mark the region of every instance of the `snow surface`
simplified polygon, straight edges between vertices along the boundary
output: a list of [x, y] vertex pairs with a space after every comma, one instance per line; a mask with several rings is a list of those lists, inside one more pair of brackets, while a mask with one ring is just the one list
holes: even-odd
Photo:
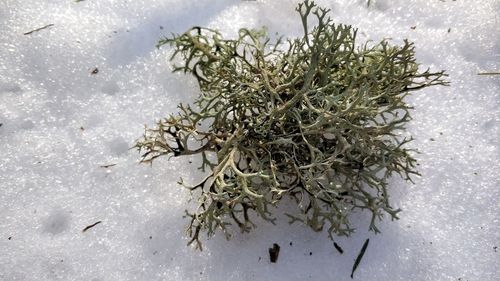
[[[143, 132], [143, 126], [176, 111], [176, 103], [190, 101], [199, 93], [191, 77], [171, 74], [167, 60], [168, 48], [154, 49], [158, 39], [173, 32], [181, 32], [194, 25], [218, 28], [228, 37], [234, 36], [238, 28], [267, 26], [270, 32], [296, 37], [302, 30], [295, 11], [296, 1], [162, 0], [89, 0], [77, 2], [70, 0], [0, 0], [0, 242], [0, 280], [348, 280], [353, 262], [366, 238], [370, 238], [368, 249], [355, 275], [354, 280], [500, 280], [500, 180], [500, 76], [478, 76], [477, 72], [500, 71], [500, 0], [410, 0], [406, 1], [372, 0], [369, 8], [364, 0], [316, 1], [331, 9], [335, 22], [351, 24], [360, 29], [360, 40], [391, 38], [396, 44], [406, 37], [417, 44], [417, 56], [423, 67], [448, 70], [451, 86], [430, 88], [416, 93], [407, 100], [416, 108], [408, 131], [417, 139], [411, 145], [419, 150], [419, 169], [423, 176], [413, 185], [396, 178], [391, 181], [392, 203], [403, 210], [400, 220], [380, 222], [381, 235], [367, 232], [368, 214], [356, 213], [352, 219], [358, 230], [352, 237], [335, 239], [346, 253], [338, 253], [325, 233], [315, 233], [302, 225], [289, 225], [282, 214], [289, 207], [286, 203], [276, 210], [279, 218], [276, 226], [258, 221], [259, 227], [249, 234], [234, 233], [233, 239], [227, 242], [221, 233], [204, 243], [204, 251], [200, 252], [186, 246], [184, 210], [190, 196], [175, 182], [182, 176], [188, 181], [201, 177], [189, 159], [158, 160], [152, 167], [138, 164], [139, 154], [129, 148]], [[281, 246], [278, 263], [270, 264], [268, 250], [275, 242]], [[28, 35], [22, 34], [49, 24], [54, 25]], [[98, 221], [103, 222], [84, 232], [83, 228]], [[106, 169], [99, 166], [117, 164]]]

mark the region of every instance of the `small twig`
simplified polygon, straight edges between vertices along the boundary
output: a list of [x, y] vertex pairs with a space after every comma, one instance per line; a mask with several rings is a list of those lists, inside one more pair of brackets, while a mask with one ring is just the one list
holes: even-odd
[[32, 30], [28, 32], [24, 33], [24, 35], [29, 35], [35, 32], [37, 32], [52, 26], [54, 26], [54, 24], [48, 24], [48, 25]]
[[361, 249], [360, 252], [357, 257], [354, 264], [352, 269], [351, 278], [353, 278], [353, 275], [359, 264], [364, 254], [369, 243], [369, 239], [366, 239], [366, 240]]
[[112, 167], [118, 165], [116, 164], [109, 164], [105, 165], [100, 165], [99, 167], [103, 168], [107, 168]]
[[483, 72], [481, 73], [477, 73], [477, 75], [500, 75], [500, 72]]
[[85, 227], [82, 231], [83, 232], [85, 232], [89, 229], [101, 223], [103, 221], [98, 221], [94, 223]]

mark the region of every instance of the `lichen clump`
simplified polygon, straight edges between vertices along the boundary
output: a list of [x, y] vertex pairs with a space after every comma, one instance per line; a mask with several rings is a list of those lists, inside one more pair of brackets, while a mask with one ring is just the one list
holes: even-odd
[[[357, 30], [348, 25], [334, 24], [328, 16], [329, 10], [318, 7], [312, 1], [305, 1], [297, 6], [304, 30], [304, 36], [300, 38], [271, 40], [264, 30], [241, 29], [234, 40], [224, 39], [218, 31], [196, 26], [182, 34], [161, 40], [159, 46], [167, 44], [173, 47], [174, 52], [171, 59], [180, 59], [181, 65], [175, 65], [173, 70], [191, 74], [198, 80], [201, 93], [193, 105], [179, 104], [179, 113], [158, 122], [155, 128], [147, 128], [143, 137], [135, 145], [142, 153], [142, 162], [150, 162], [161, 156], [200, 155], [202, 162], [201, 169], [209, 174], [201, 183], [189, 187], [197, 201], [197, 208], [186, 212], [191, 219], [187, 230], [192, 242], [200, 243], [200, 234], [205, 231], [210, 236], [219, 228], [229, 235], [227, 226], [234, 223], [244, 232], [254, 227], [249, 214], [253, 212], [267, 221], [275, 221], [269, 209], [286, 196], [294, 197], [298, 206], [297, 214], [288, 214], [292, 222], [299, 221], [320, 232], [326, 225], [329, 235], [348, 235], [354, 230], [350, 227], [349, 214], [356, 208], [370, 211], [372, 218], [369, 229], [378, 232], [375, 222], [386, 213], [394, 219], [399, 211], [390, 205], [387, 184], [388, 178], [395, 173], [408, 180], [412, 174], [418, 174], [410, 150], [404, 145], [412, 140], [399, 134], [410, 119], [410, 107], [403, 99], [412, 91], [434, 85], [445, 85], [444, 72], [419, 72], [412, 43], [405, 41], [403, 46], [392, 46], [386, 41], [358, 46], [355, 41]], [[309, 17], [315, 17], [318, 23], [311, 31], [308, 27]]]

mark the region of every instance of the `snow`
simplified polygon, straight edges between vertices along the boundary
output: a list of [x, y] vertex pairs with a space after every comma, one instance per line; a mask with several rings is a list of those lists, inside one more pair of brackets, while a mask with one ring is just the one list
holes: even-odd
[[[192, 78], [169, 73], [168, 48], [155, 49], [156, 40], [173, 32], [181, 32], [194, 25], [215, 27], [231, 38], [240, 27], [267, 27], [270, 32], [297, 37], [302, 31], [295, 9], [297, 1], [268, 1], [90, 0], [78, 2], [67, 0], [0, 0], [0, 208], [0, 280], [348, 280], [353, 263], [365, 239], [370, 237], [370, 244], [354, 276], [354, 280], [500, 280], [500, 216], [500, 133], [500, 76], [476, 74], [482, 72], [500, 71], [500, 2], [496, 0], [473, 1], [461, 0], [412, 0], [406, 1], [372, 0], [369, 8], [364, 0], [317, 1], [320, 5], [332, 8], [332, 16], [336, 22], [350, 24], [359, 28], [361, 40], [389, 38], [396, 44], [406, 38], [416, 43], [417, 56], [423, 68], [448, 71], [451, 87], [432, 87], [416, 93], [407, 100], [415, 107], [408, 131], [417, 139], [411, 145], [418, 150], [419, 169], [423, 176], [413, 185], [396, 178], [391, 181], [392, 203], [403, 210], [398, 221], [384, 221], [379, 224], [382, 234], [376, 235], [367, 231], [368, 214], [357, 213], [351, 218], [358, 230], [352, 237], [334, 239], [344, 250], [344, 254], [338, 253], [325, 233], [315, 233], [302, 225], [289, 225], [283, 214], [291, 205], [285, 202], [275, 211], [279, 218], [276, 226], [260, 221], [254, 232], [242, 234], [235, 230], [228, 242], [221, 233], [206, 241], [202, 253], [186, 246], [184, 210], [188, 205], [189, 194], [176, 183], [181, 176], [190, 181], [200, 177], [199, 171], [185, 159], [161, 159], [152, 166], [138, 164], [139, 155], [129, 148], [143, 132], [143, 126], [176, 111], [176, 103], [190, 101], [199, 93]], [[275, 242], [281, 246], [278, 263], [270, 264], [268, 250]], [[54, 25], [28, 35], [22, 34], [49, 24]], [[98, 221], [103, 222], [83, 232], [85, 227]]]

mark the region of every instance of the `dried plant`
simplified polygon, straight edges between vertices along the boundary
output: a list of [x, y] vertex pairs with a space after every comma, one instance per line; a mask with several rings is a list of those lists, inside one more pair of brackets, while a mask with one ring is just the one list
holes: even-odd
[[[179, 113], [158, 122], [157, 127], [148, 129], [135, 146], [142, 152], [142, 162], [150, 162], [163, 155], [171, 156], [200, 155], [202, 162], [201, 169], [209, 174], [201, 183], [189, 187], [197, 201], [197, 208], [186, 212], [190, 218], [188, 230], [191, 241], [200, 246], [200, 234], [206, 231], [209, 237], [219, 228], [229, 237], [228, 225], [235, 224], [243, 231], [249, 231], [254, 225], [248, 213], [253, 212], [269, 222], [275, 221], [269, 208], [274, 206], [285, 196], [294, 197], [298, 205], [298, 214], [288, 214], [292, 222], [299, 221], [320, 232], [326, 225], [330, 238], [334, 235], [349, 235], [352, 231], [348, 218], [354, 208], [370, 211], [372, 217], [369, 229], [378, 232], [375, 222], [386, 213], [394, 219], [399, 211], [390, 205], [387, 184], [387, 180], [394, 172], [409, 181], [412, 174], [418, 175], [410, 150], [404, 146], [412, 139], [400, 136], [410, 118], [410, 107], [403, 99], [412, 91], [435, 85], [446, 85], [444, 72], [419, 71], [415, 60], [413, 44], [405, 41], [403, 46], [393, 46], [386, 41], [358, 46], [355, 42], [357, 30], [348, 25], [334, 24], [327, 15], [329, 10], [315, 6], [314, 2], [307, 0], [297, 6], [304, 30], [304, 36], [296, 39], [277, 39], [273, 43], [264, 30], [241, 29], [236, 40], [226, 40], [217, 30], [195, 27], [182, 34], [161, 40], [157, 46], [170, 45], [174, 51], [171, 59], [180, 59], [182, 65], [175, 65], [174, 70], [194, 75], [202, 92], [193, 105], [179, 104]], [[319, 24], [309, 31], [309, 17], [315, 17]]]

